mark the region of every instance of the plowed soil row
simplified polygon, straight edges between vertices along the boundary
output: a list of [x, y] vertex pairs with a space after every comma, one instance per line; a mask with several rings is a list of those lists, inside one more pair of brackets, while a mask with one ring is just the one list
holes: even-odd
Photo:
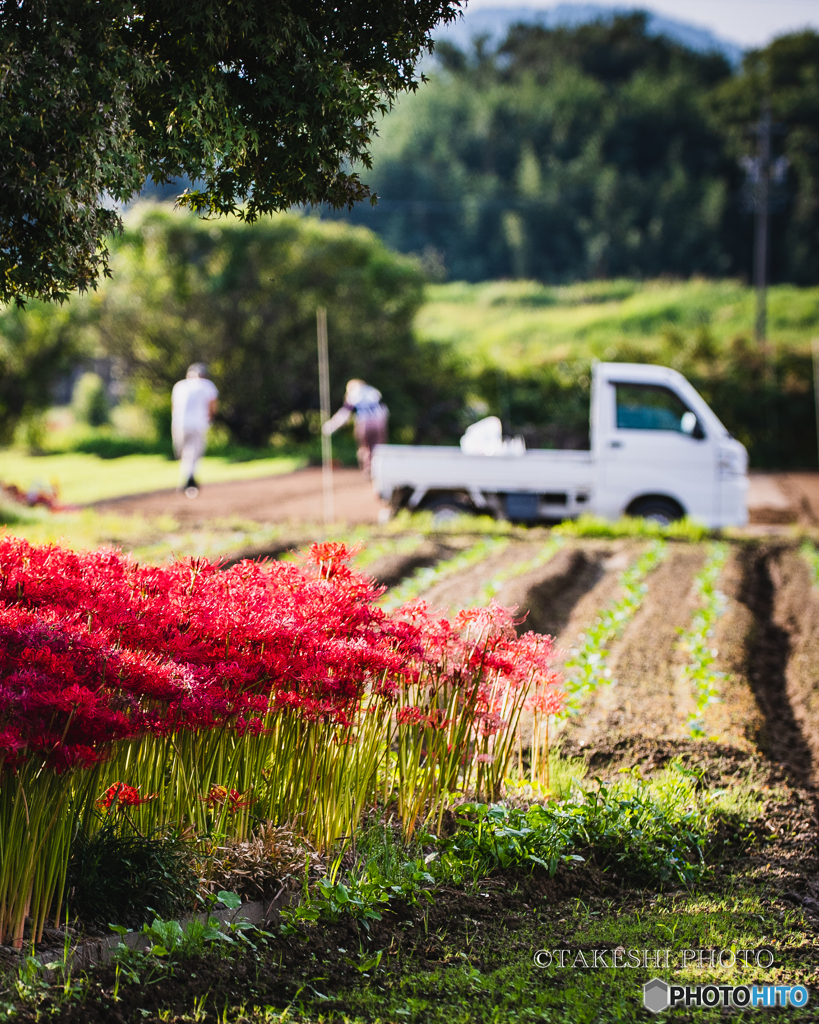
[[[741, 750], [763, 752], [797, 786], [811, 786], [819, 781], [819, 593], [812, 587], [807, 565], [792, 544], [753, 541], [734, 545], [718, 585], [728, 601], [712, 637], [716, 670], [723, 673], [720, 702], [706, 709], [704, 718], [708, 737]], [[611, 644], [607, 661], [614, 682], [601, 686], [563, 730], [571, 745], [599, 746], [635, 737], [688, 742], [688, 719], [695, 706], [691, 684], [685, 671], [688, 655], [679, 644], [680, 633], [688, 627], [698, 600], [692, 582], [705, 561], [705, 546], [670, 542], [667, 557], [648, 579], [645, 599], [620, 638]], [[568, 542], [547, 564], [510, 580], [497, 594], [498, 601], [526, 615], [523, 627], [555, 636], [561, 664], [600, 611], [620, 596], [619, 574], [646, 549], [643, 542], [579, 540]], [[503, 551], [439, 583], [423, 595], [434, 609], [461, 608], [477, 601], [487, 581], [536, 555], [541, 543], [512, 539]], [[414, 568], [454, 554], [455, 543], [428, 540], [410, 554], [372, 564], [371, 572], [387, 585], [397, 582]]]
[[566, 734], [581, 743], [596, 743], [629, 735], [649, 737], [684, 738], [687, 734], [687, 719], [694, 706], [693, 697], [682, 676], [684, 653], [679, 650], [679, 634], [688, 624], [694, 605], [691, 580], [703, 564], [705, 553], [700, 545], [671, 545], [666, 558], [647, 580], [648, 590], [639, 608], [620, 639], [612, 646], [608, 664], [612, 674], [612, 681], [599, 687], [578, 716], [567, 723]]
[[431, 567], [456, 556], [460, 552], [470, 545], [471, 540], [458, 537], [442, 540], [431, 538], [421, 541], [415, 549], [406, 553], [388, 553], [374, 561], [363, 571], [375, 578], [378, 584], [390, 588], [396, 586], [419, 569]]
[[[740, 749], [761, 751], [795, 786], [813, 788], [819, 781], [819, 593], [811, 584], [808, 567], [793, 545], [749, 543], [734, 548], [718, 585], [728, 599], [725, 613], [718, 622], [712, 640], [717, 656], [714, 668], [724, 673], [720, 702], [705, 710], [706, 731], [711, 739]], [[697, 601], [691, 582], [704, 561], [704, 550], [697, 546], [672, 545], [667, 558], [647, 581], [648, 591], [637, 614], [611, 648], [608, 663], [612, 671], [613, 684], [601, 686], [578, 716], [566, 725], [565, 735], [572, 745], [605, 745], [640, 738], [682, 741], [688, 737], [687, 718], [695, 703], [685, 668], [687, 654], [679, 646], [679, 633], [686, 628]], [[604, 578], [585, 598], [592, 602], [611, 583]], [[575, 606], [573, 619], [586, 600]]]
[[751, 654], [758, 662], [757, 675], [752, 677], [765, 721], [762, 737], [763, 747], [768, 755], [786, 766], [796, 783], [819, 785], [819, 594], [812, 584], [807, 563], [794, 547], [774, 547], [761, 550], [751, 567], [762, 576], [763, 615], [757, 643]]
[[[524, 618], [520, 628], [554, 636], [559, 646], [568, 648], [578, 632], [617, 591], [617, 574], [636, 558], [644, 546], [633, 542], [584, 540], [568, 542], [545, 564], [510, 577], [501, 587], [494, 598], [500, 605], [517, 609]], [[481, 601], [484, 587], [500, 574], [514, 574], [516, 567], [526, 565], [541, 553], [547, 540], [525, 541], [511, 537], [506, 547], [475, 565], [442, 579], [421, 594], [430, 607], [443, 613], [471, 606]], [[409, 554], [383, 556], [365, 569], [383, 585], [393, 587], [420, 568], [436, 565], [464, 550], [474, 539], [456, 538], [427, 539]]]

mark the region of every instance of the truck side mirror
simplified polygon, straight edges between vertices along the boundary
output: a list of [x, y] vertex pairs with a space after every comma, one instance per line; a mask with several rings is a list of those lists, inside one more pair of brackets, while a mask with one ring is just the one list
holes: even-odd
[[680, 425], [682, 432], [690, 436], [695, 439], [699, 440], [703, 439], [705, 435], [697, 417], [690, 409], [683, 414], [680, 421]]

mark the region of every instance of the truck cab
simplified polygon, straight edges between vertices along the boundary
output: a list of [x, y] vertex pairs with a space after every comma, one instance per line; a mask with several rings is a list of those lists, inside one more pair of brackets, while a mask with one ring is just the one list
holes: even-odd
[[582, 451], [549, 450], [507, 451], [491, 455], [466, 454], [456, 447], [377, 446], [372, 464], [375, 491], [396, 510], [401, 507], [472, 511], [522, 521], [570, 518], [586, 511], [613, 519], [625, 514], [646, 517], [665, 523], [687, 515], [711, 527], [746, 524], [747, 451], [730, 433], [687, 380], [674, 369], [646, 364], [597, 363], [593, 368], [590, 410], [590, 449]]

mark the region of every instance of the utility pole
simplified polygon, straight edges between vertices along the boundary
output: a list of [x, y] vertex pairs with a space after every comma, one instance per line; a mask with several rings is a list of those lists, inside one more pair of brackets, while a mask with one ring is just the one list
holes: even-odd
[[[320, 306], [317, 310], [317, 333], [320, 399], [320, 417], [322, 429], [330, 417], [330, 395], [327, 321], [326, 308]], [[334, 520], [334, 504], [332, 466], [331, 437], [322, 430], [321, 437], [323, 500], [324, 523], [328, 527]]]
[[762, 348], [767, 349], [767, 275], [769, 224], [769, 190], [771, 163], [771, 132], [772, 128], [770, 103], [766, 101], [763, 106], [762, 115], [755, 129], [758, 137], [757, 173], [754, 192], [755, 222], [754, 253], [754, 279], [757, 303], [755, 334], [757, 342]]
[[814, 399], [816, 423], [817, 443], [817, 450], [819, 453], [819, 337], [814, 337], [811, 343], [813, 368], [814, 388]]
[[754, 245], [754, 282], [756, 293], [756, 312], [755, 333], [756, 341], [763, 349], [767, 349], [767, 269], [769, 240], [769, 192], [771, 168], [771, 141], [772, 127], [770, 102], [765, 100], [760, 119], [754, 129], [758, 137], [757, 152], [753, 177], [755, 222]]

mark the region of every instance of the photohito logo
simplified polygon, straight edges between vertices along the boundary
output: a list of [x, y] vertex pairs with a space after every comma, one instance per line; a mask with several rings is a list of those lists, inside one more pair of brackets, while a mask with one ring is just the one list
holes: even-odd
[[680, 1007], [769, 1007], [804, 1007], [810, 998], [805, 986], [767, 985], [742, 985], [738, 986], [720, 985], [702, 985], [690, 986], [670, 985], [660, 978], [654, 978], [644, 984], [644, 1006], [653, 1013], [659, 1013], [669, 1008]]

